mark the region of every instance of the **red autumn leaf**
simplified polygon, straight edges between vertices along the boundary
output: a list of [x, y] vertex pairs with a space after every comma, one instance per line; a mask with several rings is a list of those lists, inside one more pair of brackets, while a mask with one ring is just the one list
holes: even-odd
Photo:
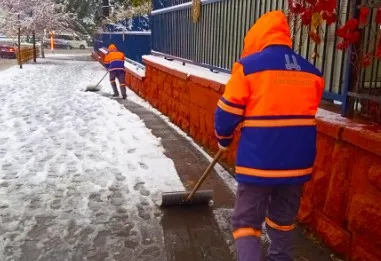
[[290, 11], [291, 9], [292, 13], [298, 14], [303, 13], [304, 9], [303, 5], [299, 2], [297, 2], [293, 0], [288, 0]]
[[363, 57], [362, 61], [362, 65], [365, 69], [366, 68], [371, 65], [371, 58], [369, 54], [367, 54]]
[[329, 13], [333, 13], [335, 10], [337, 6], [337, 0], [322, 0], [320, 1], [322, 5], [322, 10], [327, 12]]
[[349, 36], [348, 35], [347, 30], [343, 27], [338, 29], [337, 28], [336, 34], [337, 36], [345, 39]]
[[364, 6], [360, 8], [360, 12], [359, 23], [361, 25], [365, 25], [369, 22], [368, 21], [370, 10], [368, 7]]
[[313, 8], [313, 11], [317, 13], [319, 13], [323, 10], [323, 6], [321, 2], [317, 3]]
[[312, 31], [311, 32], [310, 30], [309, 35], [313, 41], [317, 44], [320, 44], [321, 43], [321, 39], [319, 35], [316, 33]]
[[360, 41], [361, 35], [359, 31], [355, 31], [355, 32], [348, 34], [348, 36], [346, 38], [350, 44], [356, 44]]
[[377, 11], [376, 15], [375, 20], [377, 24], [381, 24], [381, 7], [377, 9]]
[[322, 16], [323, 20], [325, 20], [327, 25], [329, 26], [330, 25], [336, 22], [337, 21], [337, 17], [335, 13], [333, 13], [323, 12]]
[[304, 0], [311, 5], [315, 5], [317, 1], [318, 0]]
[[349, 45], [348, 42], [344, 41], [337, 44], [337, 49], [343, 50], [347, 49]]
[[349, 19], [344, 26], [344, 28], [346, 28], [348, 30], [353, 31], [357, 29], [359, 25], [359, 23], [358, 19], [357, 19], [351, 18], [353, 19]]
[[312, 14], [313, 14], [311, 10], [307, 10], [301, 15], [302, 23], [305, 25], [310, 25], [312, 20]]

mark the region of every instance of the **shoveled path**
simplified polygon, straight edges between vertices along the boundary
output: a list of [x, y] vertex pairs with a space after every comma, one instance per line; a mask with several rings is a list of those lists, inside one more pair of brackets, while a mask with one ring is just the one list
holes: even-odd
[[[234, 202], [234, 195], [222, 180], [213, 171], [207, 179], [201, 189], [213, 189], [214, 193], [214, 204], [213, 208], [205, 206], [172, 207], [163, 210], [162, 225], [163, 227], [166, 250], [167, 261], [179, 261], [214, 260], [227, 261], [234, 260], [227, 244], [227, 239], [223, 234], [215, 218], [215, 214], [212, 209], [232, 209]], [[117, 100], [122, 104], [130, 111], [136, 114], [144, 121], [147, 128], [151, 129], [153, 134], [161, 139], [161, 143], [165, 149], [165, 154], [174, 161], [175, 166], [181, 180], [186, 188], [190, 191], [209, 163], [209, 162], [189, 141], [178, 133], [172, 128], [159, 116], [139, 105], [130, 101]]]
[[[232, 210], [234, 203], [234, 195], [217, 174], [213, 171], [206, 181], [202, 188], [214, 190], [214, 208], [202, 207], [180, 207], [165, 209], [162, 221], [165, 240], [166, 252], [168, 261], [219, 260], [235, 260], [234, 246], [231, 234], [230, 222]], [[136, 114], [144, 121], [147, 128], [151, 129], [153, 134], [161, 139], [162, 144], [166, 151], [166, 155], [174, 161], [176, 169], [184, 186], [190, 190], [209, 163], [205, 156], [185, 138], [168, 125], [166, 121], [156, 114], [136, 103], [117, 99], [128, 110]], [[332, 258], [331, 252], [302, 228], [298, 226], [296, 234], [296, 261], [318, 261], [341, 260]], [[262, 237], [263, 245], [263, 254], [265, 254], [269, 242], [266, 235]]]

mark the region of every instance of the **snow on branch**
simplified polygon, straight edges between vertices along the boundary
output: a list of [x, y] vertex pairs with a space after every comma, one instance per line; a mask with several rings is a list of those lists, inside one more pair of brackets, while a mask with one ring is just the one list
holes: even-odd
[[68, 27], [68, 23], [70, 20], [70, 14], [63, 12], [64, 6], [55, 2], [54, 0], [0, 0], [0, 27], [3, 33], [9, 35], [15, 35], [19, 27], [21, 28], [24, 33], [28, 33], [32, 31], [36, 31], [36, 33], [42, 33], [45, 29], [49, 31], [52, 30], [57, 30]]

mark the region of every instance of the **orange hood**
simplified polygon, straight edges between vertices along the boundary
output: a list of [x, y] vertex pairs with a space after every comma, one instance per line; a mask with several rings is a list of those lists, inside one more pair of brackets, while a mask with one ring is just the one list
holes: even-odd
[[117, 51], [117, 47], [113, 44], [110, 44], [108, 48], [108, 51], [112, 52], [113, 51]]
[[268, 46], [273, 45], [284, 45], [292, 47], [292, 43], [290, 34], [290, 30], [287, 19], [283, 12], [279, 11], [273, 11], [267, 13], [260, 17], [246, 35], [244, 42], [244, 49], [241, 58], [261, 51]]

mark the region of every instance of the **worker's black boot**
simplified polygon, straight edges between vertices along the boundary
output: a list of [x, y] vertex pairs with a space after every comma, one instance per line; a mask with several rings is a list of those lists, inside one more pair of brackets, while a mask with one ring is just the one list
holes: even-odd
[[119, 93], [116, 85], [115, 82], [112, 84], [113, 92], [114, 92], [113, 97], [119, 97]]

